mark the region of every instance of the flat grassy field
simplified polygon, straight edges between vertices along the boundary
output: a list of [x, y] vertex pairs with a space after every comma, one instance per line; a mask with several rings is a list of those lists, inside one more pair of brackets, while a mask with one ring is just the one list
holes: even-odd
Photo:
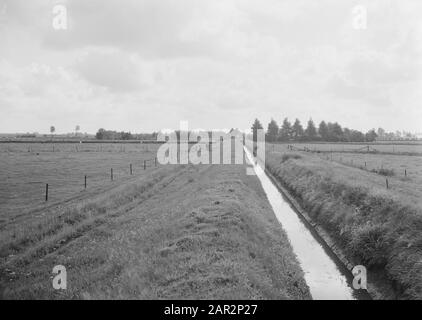
[[[131, 299], [175, 298], [190, 299], [208, 298], [213, 299], [311, 299], [310, 293], [286, 235], [280, 227], [257, 178], [246, 174], [246, 165], [164, 165], [130, 176], [94, 186], [85, 194], [81, 191], [76, 198], [31, 211], [4, 222], [7, 226], [0, 234], [0, 294], [1, 298], [106, 299], [114, 298]], [[52, 268], [60, 264], [67, 268], [68, 289], [63, 291], [54, 290], [52, 286]], [[85, 152], [98, 164], [100, 156], [109, 165], [108, 159], [121, 163], [123, 169], [128, 156]], [[142, 154], [132, 153], [136, 158]], [[44, 157], [58, 155], [51, 153]]]
[[[375, 153], [402, 154], [409, 154], [422, 155], [422, 142], [408, 142], [404, 141], [398, 142], [397, 141], [391, 142], [384, 141], [386, 142], [360, 143], [327, 143], [323, 142], [319, 143], [302, 143], [288, 142], [295, 148], [302, 149], [307, 148], [313, 151], [328, 152], [355, 152], [364, 153], [368, 151], [368, 145], [369, 147], [369, 151]], [[274, 151], [285, 151], [287, 143], [274, 144]], [[267, 148], [272, 150], [272, 145]]]
[[422, 156], [408, 156], [384, 154], [379, 154], [339, 153], [325, 154], [325, 158], [349, 166], [378, 173], [387, 177], [392, 181], [396, 179], [410, 184], [414, 184], [418, 186], [422, 185]]
[[[0, 144], [0, 227], [14, 216], [21, 216], [36, 208], [41, 209], [53, 203], [58, 203], [84, 194], [88, 194], [97, 187], [106, 187], [123, 180], [130, 178], [130, 164], [132, 164], [132, 173], [137, 176], [144, 174], [146, 171], [155, 169], [155, 158], [158, 145], [120, 144], [72, 144], [68, 143], [58, 144], [25, 144], [21, 143], [11, 144]], [[45, 191], [47, 182], [49, 186], [48, 202], [45, 202]], [[148, 160], [146, 170], [144, 170], [144, 160]], [[84, 188], [86, 174], [87, 178], [87, 189]], [[113, 169], [113, 183], [111, 179], [111, 169]]]
[[[292, 194], [315, 221], [333, 237], [349, 259], [355, 263], [365, 265], [369, 271], [369, 279], [376, 288], [371, 292], [378, 298], [422, 299], [422, 189], [420, 171], [420, 157], [412, 156], [401, 156], [334, 153], [331, 161], [331, 154], [324, 154], [300, 151], [289, 151], [286, 147], [284, 151], [268, 151], [266, 156], [267, 168]], [[395, 174], [386, 176], [384, 172], [372, 172], [371, 167], [377, 168], [381, 164], [394, 169]], [[409, 169], [409, 176], [403, 177], [403, 168]], [[361, 169], [367, 160], [367, 170]], [[386, 187], [386, 179], [389, 179], [389, 188]], [[343, 157], [340, 162], [339, 157]]]

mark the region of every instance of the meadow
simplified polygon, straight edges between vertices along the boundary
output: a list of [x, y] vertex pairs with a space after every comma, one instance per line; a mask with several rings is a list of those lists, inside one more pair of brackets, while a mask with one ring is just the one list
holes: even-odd
[[[181, 299], [311, 299], [310, 294], [301, 269], [287, 237], [279, 225], [258, 179], [254, 176], [246, 176], [246, 165], [164, 165], [142, 169], [142, 159], [154, 157], [153, 151], [123, 152], [115, 150], [110, 152], [90, 151], [5, 152], [1, 154], [3, 167], [13, 180], [30, 177], [27, 181], [46, 179], [62, 185], [74, 178], [73, 187], [64, 187], [62, 196], [47, 205], [38, 199], [42, 192], [29, 192], [26, 199], [22, 198], [14, 203], [9, 200], [6, 206], [9, 217], [2, 208], [3, 221], [0, 236], [0, 298], [9, 299]], [[68, 290], [58, 291], [52, 288], [52, 267], [59, 264], [67, 267]], [[88, 170], [91, 176], [98, 175], [98, 182], [84, 190], [81, 178]], [[108, 170], [112, 166], [116, 168], [116, 179], [111, 183]], [[129, 175], [128, 162], [134, 163], [134, 175]], [[13, 209], [19, 202], [24, 211]]]
[[[288, 144], [292, 145], [297, 150], [302, 150], [306, 148], [314, 152], [334, 152], [357, 153], [384, 153], [389, 154], [418, 155], [422, 156], [422, 143], [418, 141], [411, 142], [405, 141], [386, 141], [382, 142], [362, 143], [346, 143], [340, 142], [336, 143], [324, 142], [301, 143], [293, 142]], [[285, 144], [274, 144], [274, 151], [280, 151], [284, 149]]]
[[[362, 145], [353, 143], [342, 143], [332, 144], [328, 143], [300, 144], [267, 144], [267, 150], [277, 152], [301, 152], [306, 151], [306, 154], [311, 154], [321, 159], [370, 172], [386, 177], [389, 181], [389, 187], [397, 186], [394, 181], [406, 182], [406, 184], [399, 183], [400, 186], [409, 186], [418, 189], [422, 182], [422, 145], [417, 143], [386, 143], [382, 143]], [[384, 178], [382, 184], [386, 185]]]
[[[99, 186], [105, 186], [130, 178], [130, 165], [132, 165], [132, 175], [139, 175], [155, 167], [155, 158], [158, 145], [122, 144], [113, 144], [35, 143], [26, 144], [21, 143], [0, 144], [0, 226], [6, 221], [17, 215], [25, 215], [27, 211], [36, 208], [42, 209], [44, 206], [63, 201], [89, 192]], [[48, 184], [48, 202], [45, 201], [46, 184]], [[87, 189], [85, 189], [85, 176], [87, 176]], [[111, 181], [111, 169], [113, 169], [113, 181]], [[144, 159], [146, 167], [144, 171]]]
[[326, 153], [292, 150], [285, 145], [278, 145], [273, 149], [267, 146], [266, 163], [267, 168], [298, 201], [311, 218], [334, 239], [337, 245], [354, 264], [361, 264], [368, 267], [371, 293], [375, 298], [388, 299], [422, 299], [422, 209], [421, 160], [419, 156], [350, 152], [330, 152]]
[[327, 154], [328, 159], [349, 166], [358, 168], [380, 174], [393, 179], [397, 179], [404, 182], [413, 183], [420, 185], [422, 184], [422, 156], [409, 156], [395, 155], [377, 154], [339, 153], [333, 152], [332, 154]]

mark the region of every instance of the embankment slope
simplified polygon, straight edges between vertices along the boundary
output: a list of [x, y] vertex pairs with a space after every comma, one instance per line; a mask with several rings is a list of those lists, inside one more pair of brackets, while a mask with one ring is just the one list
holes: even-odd
[[422, 215], [419, 197], [415, 197], [415, 190], [406, 191], [406, 185], [398, 180], [396, 188], [385, 190], [385, 179], [372, 173], [324, 160], [312, 154], [291, 152], [279, 153], [269, 152], [266, 157], [267, 169], [276, 177], [316, 223], [324, 229], [335, 241], [347, 258], [355, 264], [365, 265], [369, 272], [368, 278], [370, 283], [368, 289], [375, 298], [386, 299], [422, 299]]
[[[9, 254], [1, 259], [0, 278], [4, 298], [42, 298], [65, 299], [77, 298], [168, 299], [176, 298], [197, 299], [310, 299], [310, 294], [299, 265], [286, 236], [277, 221], [256, 177], [246, 175], [244, 165], [206, 165], [198, 166], [187, 165], [183, 166], [166, 166], [153, 174], [120, 186], [103, 194], [71, 204], [52, 212], [56, 217], [49, 227], [41, 220], [33, 222], [28, 227], [33, 234], [30, 242], [21, 241], [9, 242], [9, 246], [2, 249]], [[59, 264], [67, 267], [68, 289], [61, 291], [52, 289], [52, 267]]]

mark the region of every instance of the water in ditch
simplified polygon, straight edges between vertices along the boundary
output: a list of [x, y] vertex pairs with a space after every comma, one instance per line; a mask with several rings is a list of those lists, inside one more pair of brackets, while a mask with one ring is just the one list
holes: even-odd
[[[261, 165], [257, 164], [252, 167], [260, 181], [277, 218], [288, 237], [304, 273], [306, 282], [309, 287], [313, 299], [328, 299], [343, 300], [370, 299], [366, 291], [358, 290], [354, 290], [351, 285], [352, 280], [350, 274], [347, 270], [312, 233], [300, 218], [296, 212], [284, 198], [278, 189], [260, 166]], [[245, 147], [246, 156], [252, 164], [253, 163], [252, 156]]]

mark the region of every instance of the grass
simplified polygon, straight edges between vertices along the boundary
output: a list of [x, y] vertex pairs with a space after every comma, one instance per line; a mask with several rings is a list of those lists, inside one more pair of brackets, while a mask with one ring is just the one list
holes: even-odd
[[333, 153], [329, 158], [348, 166], [357, 167], [366, 170], [377, 172], [381, 174], [394, 177], [402, 181], [417, 184], [422, 184], [422, 156], [416, 156], [391, 155], [381, 154], [355, 154], [351, 153], [347, 154], [343, 153]]
[[284, 162], [290, 159], [300, 159], [301, 157], [300, 155], [296, 154], [283, 154], [282, 156], [282, 160], [280, 161]]
[[[284, 154], [271, 152], [266, 155], [267, 167], [285, 186], [293, 196], [297, 198], [304, 208], [317, 223], [323, 226], [330, 235], [335, 238], [347, 256], [357, 264], [364, 264], [369, 270], [369, 280], [374, 280], [376, 288], [372, 287], [372, 293], [379, 298], [422, 299], [422, 214], [421, 187], [412, 181], [392, 179], [391, 188], [386, 190], [385, 177], [363, 170], [320, 158], [315, 154], [303, 152], [288, 152]], [[378, 274], [383, 274], [385, 278], [379, 279]]]
[[[287, 142], [287, 144], [293, 145], [296, 148], [302, 149], [307, 148], [312, 151], [326, 152], [353, 153], [367, 153], [367, 146], [369, 146], [370, 153], [378, 154], [379, 153], [403, 155], [422, 155], [422, 144], [420, 141], [400, 142], [383, 142], [361, 143], [347, 143], [343, 142], [333, 143], [328, 142], [312, 143], [302, 142], [304, 143], [291, 142]], [[275, 144], [274, 151], [287, 151], [286, 143], [283, 144]], [[271, 147], [267, 147], [268, 150], [272, 149], [272, 144]]]
[[[7, 233], [1, 233], [0, 282], [0, 293], [4, 298], [73, 299], [150, 299], [154, 298], [211, 299], [309, 299], [310, 295], [301, 270], [287, 238], [277, 222], [258, 180], [253, 176], [247, 176], [244, 165], [168, 165], [129, 180], [116, 183], [112, 188], [83, 199], [76, 199], [42, 212], [40, 216], [27, 215], [16, 223], [10, 223]], [[59, 263], [67, 267], [68, 289], [62, 292], [53, 290], [51, 283], [52, 268]]]
[[[155, 159], [157, 145], [142, 146], [138, 144], [134, 145], [90, 144], [54, 144], [55, 149], [52, 153], [52, 144], [19, 144], [0, 144], [0, 167], [0, 229], [4, 221], [9, 221], [11, 217], [24, 215], [35, 207], [42, 209], [53, 203], [60, 202], [85, 193], [90, 193], [92, 189], [111, 185], [110, 171], [113, 167], [114, 184], [130, 178], [130, 164], [132, 164], [133, 174], [137, 176], [142, 175], [147, 171], [154, 169], [154, 161], [148, 161], [147, 170], [143, 171], [143, 160]], [[49, 202], [45, 203], [45, 186], [48, 182], [49, 186]], [[87, 175], [87, 190], [84, 189], [84, 175]], [[74, 151], [77, 146], [79, 151]], [[26, 151], [30, 148], [31, 152]]]
[[377, 170], [376, 169], [372, 169], [371, 171], [380, 175], [386, 176], [389, 177], [395, 176], [395, 173], [393, 169], [386, 169], [382, 168]]

